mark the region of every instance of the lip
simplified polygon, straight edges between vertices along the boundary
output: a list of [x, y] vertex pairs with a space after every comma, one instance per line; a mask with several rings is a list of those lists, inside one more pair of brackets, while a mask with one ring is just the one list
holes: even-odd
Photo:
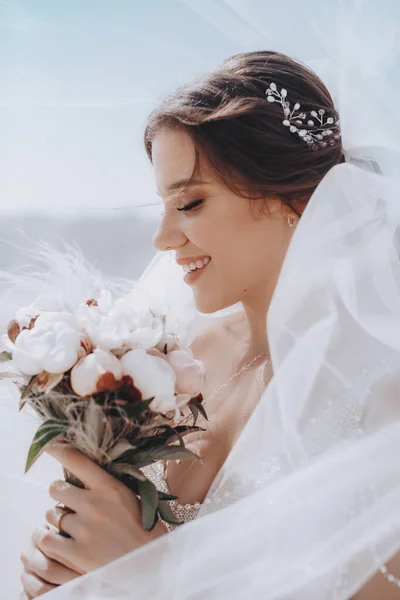
[[192, 257], [182, 258], [176, 259], [177, 264], [181, 266], [194, 262], [194, 263], [199, 260], [204, 260], [204, 258], [208, 258], [210, 259], [212, 258], [207, 255], [201, 255], [203, 256]]
[[192, 285], [201, 277], [203, 273], [208, 267], [212, 260], [210, 259], [209, 263], [203, 267], [202, 268], [191, 271], [185, 274], [183, 279], [187, 285]]

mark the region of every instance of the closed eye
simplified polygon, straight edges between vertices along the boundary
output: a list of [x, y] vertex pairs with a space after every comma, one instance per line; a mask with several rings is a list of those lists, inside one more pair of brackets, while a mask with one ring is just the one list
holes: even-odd
[[179, 211], [183, 211], [187, 212], [192, 210], [197, 207], [203, 204], [204, 200], [203, 199], [199, 199], [189, 203], [182, 207], [176, 209]]

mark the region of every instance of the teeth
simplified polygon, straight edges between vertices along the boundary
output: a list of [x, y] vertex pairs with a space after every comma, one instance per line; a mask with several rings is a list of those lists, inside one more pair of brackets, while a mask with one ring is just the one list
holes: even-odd
[[205, 266], [210, 262], [210, 258], [207, 257], [202, 260], [197, 260], [196, 262], [192, 262], [188, 264], [183, 265], [183, 269], [185, 274], [186, 274], [192, 271], [203, 268]]

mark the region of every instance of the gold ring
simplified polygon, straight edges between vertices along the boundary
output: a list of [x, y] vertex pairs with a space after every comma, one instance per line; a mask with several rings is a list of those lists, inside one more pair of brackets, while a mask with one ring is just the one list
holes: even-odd
[[71, 514], [71, 512], [69, 509], [65, 508], [64, 509], [62, 513], [61, 513], [59, 518], [58, 521], [57, 527], [61, 533], [66, 533], [62, 528], [62, 522], [66, 515]]

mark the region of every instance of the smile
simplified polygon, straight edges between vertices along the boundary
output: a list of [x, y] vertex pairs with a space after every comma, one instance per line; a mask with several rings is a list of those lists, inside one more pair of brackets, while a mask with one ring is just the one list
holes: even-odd
[[187, 263], [182, 265], [185, 274], [184, 276], [184, 280], [186, 284], [191, 285], [193, 284], [202, 276], [211, 260], [210, 256], [205, 258], [200, 260], [200, 259], [195, 262]]
[[203, 259], [199, 259], [194, 262], [187, 263], [182, 265], [185, 274], [195, 271], [199, 269], [203, 269], [210, 261], [210, 257], [206, 257]]

